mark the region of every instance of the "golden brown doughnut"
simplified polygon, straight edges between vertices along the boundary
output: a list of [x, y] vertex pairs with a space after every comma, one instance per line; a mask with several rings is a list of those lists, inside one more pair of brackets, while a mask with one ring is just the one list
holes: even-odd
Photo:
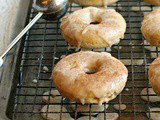
[[84, 52], [80, 52], [72, 54], [64, 58], [58, 62], [54, 68], [52, 75], [53, 77], [54, 84], [61, 94], [63, 96], [67, 98], [72, 101], [81, 102], [82, 104], [89, 103], [97, 103], [101, 104], [105, 102], [107, 102], [115, 98], [123, 89], [125, 85], [127, 80], [128, 72], [127, 68], [117, 59], [111, 56], [111, 54], [105, 52], [97, 53], [99, 52], [85, 51]]
[[70, 1], [80, 5], [83, 6], [104, 6], [112, 4], [118, 1], [119, 0], [70, 0]]
[[160, 0], [143, 0], [146, 2], [152, 5], [154, 5], [159, 6], [160, 4]]
[[115, 44], [119, 43], [120, 39], [120, 38], [124, 38], [124, 34], [126, 29], [126, 23], [123, 17], [113, 9], [101, 9], [93, 7], [87, 7], [89, 8], [82, 9], [75, 12], [67, 16], [62, 19], [62, 22], [60, 27], [62, 35], [67, 42], [71, 45], [77, 46], [79, 49], [79, 47], [86, 48], [102, 48], [107, 46], [111, 46], [114, 44]]
[[152, 87], [155, 92], [159, 97], [160, 95], [160, 57], [157, 58], [152, 62], [150, 66], [149, 70], [148, 74], [149, 72], [149, 80]]
[[150, 43], [150, 45], [155, 46], [160, 46], [160, 7], [158, 8], [145, 16], [143, 21], [142, 24], [141, 30], [143, 34], [143, 35], [148, 43]]

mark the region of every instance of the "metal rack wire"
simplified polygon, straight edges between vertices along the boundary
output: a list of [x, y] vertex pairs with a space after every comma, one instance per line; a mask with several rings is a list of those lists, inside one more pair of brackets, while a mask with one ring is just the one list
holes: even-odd
[[[139, 97], [141, 97], [140, 93], [142, 89], [151, 87], [148, 81], [148, 68], [150, 64], [160, 53], [160, 49], [156, 47], [151, 48], [149, 44], [145, 43], [145, 40], [142, 35], [140, 29], [144, 14], [148, 13], [154, 9], [154, 7], [145, 3], [140, 0], [121, 0], [115, 4], [107, 7], [111, 8], [115, 8], [119, 13], [123, 15], [127, 23], [127, 30], [124, 38], [118, 45], [114, 45], [111, 49], [107, 48], [101, 49], [95, 49], [92, 51], [103, 51], [110, 52], [114, 56], [119, 59], [123, 61], [128, 61], [129, 63], [125, 63], [129, 71], [129, 75], [127, 84], [123, 92], [115, 99], [109, 102], [104, 104], [104, 111], [99, 111], [99, 113], [115, 113], [115, 112], [119, 114], [119, 120], [127, 120], [125, 119], [133, 120], [146, 120], [151, 118], [147, 118], [146, 113], [149, 112], [149, 107], [159, 106], [158, 103], [145, 102]], [[54, 66], [60, 59], [62, 55], [67, 55], [75, 52], [75, 48], [72, 47], [69, 51], [68, 49], [68, 45], [63, 39], [61, 35], [59, 27], [60, 25], [60, 21], [49, 21], [42, 19], [40, 19], [27, 34], [25, 38], [24, 47], [22, 52], [22, 56], [20, 66], [20, 73], [21, 75], [19, 84], [16, 87], [17, 91], [16, 93], [13, 113], [12, 120], [21, 120], [25, 118], [27, 120], [39, 120], [43, 119], [40, 114], [41, 114], [40, 110], [46, 103], [42, 102], [41, 98], [42, 98], [44, 92], [49, 91], [56, 89], [53, 83], [50, 79], [51, 73]], [[60, 120], [61, 120], [61, 113], [68, 113], [76, 120], [82, 115], [77, 112], [77, 103], [69, 103], [62, 98], [61, 103], [48, 103], [47, 105], [71, 106], [71, 104], [75, 106], [75, 109], [72, 111], [63, 112], [62, 109], [54, 113], [60, 114]], [[116, 110], [112, 108], [114, 104], [124, 104], [128, 107], [124, 110]], [[72, 13], [74, 11], [83, 8], [75, 4], [71, 4], [69, 8], [68, 13]], [[30, 21], [36, 14], [32, 9], [30, 15]], [[44, 65], [48, 67], [49, 71], [46, 71], [43, 69]], [[90, 117], [91, 119], [91, 114], [96, 111], [88, 111]], [[105, 109], [107, 104], [109, 104], [109, 108]], [[38, 82], [33, 83], [34, 78]], [[141, 63], [137, 63], [136, 61], [141, 61]], [[50, 94], [48, 98], [50, 100]], [[47, 114], [50, 114], [47, 110]], [[103, 119], [105, 120], [105, 114]]]

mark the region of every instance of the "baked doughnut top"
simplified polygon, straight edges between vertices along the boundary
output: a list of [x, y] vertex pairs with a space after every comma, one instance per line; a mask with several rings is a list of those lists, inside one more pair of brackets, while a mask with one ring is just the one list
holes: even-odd
[[160, 4], [160, 0], [143, 0], [146, 2], [153, 5], [159, 6]]
[[156, 58], [151, 64], [149, 70], [149, 80], [152, 87], [155, 92], [159, 97], [160, 95], [160, 57]]
[[111, 54], [104, 52], [99, 53], [97, 52], [86, 51], [84, 52], [80, 52], [72, 54], [64, 58], [59, 62], [55, 66], [52, 74], [55, 85], [61, 94], [63, 96], [73, 101], [80, 102], [83, 104], [88, 103], [97, 103], [102, 104], [103, 102], [107, 102], [110, 100], [114, 99], [123, 89], [125, 85], [127, 80], [128, 72], [127, 68], [117, 59], [111, 56]]
[[126, 23], [123, 17], [117, 12], [113, 9], [101, 9], [94, 7], [87, 7], [87, 8], [76, 11], [73, 13], [69, 15], [62, 18], [61, 26], [60, 27], [63, 38], [71, 45], [78, 46], [76, 47], [89, 48], [91, 49], [96, 48], [102, 48], [107, 46], [111, 46], [114, 44], [118, 44], [120, 40], [124, 38], [124, 34], [126, 30]]
[[150, 45], [155, 46], [160, 46], [160, 25], [159, 27], [160, 23], [160, 7], [156, 9], [150, 13], [144, 16], [144, 20], [142, 21], [142, 25], [141, 30], [143, 34], [143, 35], [148, 43], [150, 43]]
[[82, 6], [104, 6], [112, 4], [118, 1], [119, 0], [70, 0], [70, 1], [78, 4]]

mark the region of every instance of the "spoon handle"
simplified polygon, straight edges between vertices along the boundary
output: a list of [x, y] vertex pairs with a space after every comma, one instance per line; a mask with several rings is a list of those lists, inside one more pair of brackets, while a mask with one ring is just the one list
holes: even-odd
[[9, 45], [6, 50], [0, 57], [3, 58], [4, 58], [9, 51], [18, 43], [16, 42], [20, 42], [19, 41], [28, 30], [38, 21], [43, 14], [42, 12], [39, 12], [27, 26], [21, 31], [18, 35]]

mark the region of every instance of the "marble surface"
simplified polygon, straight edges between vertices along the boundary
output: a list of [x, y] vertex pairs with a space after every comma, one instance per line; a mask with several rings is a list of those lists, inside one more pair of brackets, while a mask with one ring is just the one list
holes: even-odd
[[8, 43], [10, 42], [13, 35], [12, 35], [15, 28], [17, 28], [16, 21], [17, 23], [17, 15], [19, 10], [20, 4], [20, 0], [0, 0], [0, 26], [1, 26], [0, 29], [0, 54], [2, 54], [2, 51], [3, 53]]
[[[0, 0], [0, 55], [3, 53], [7, 46], [18, 34], [24, 27], [28, 11], [29, 5], [30, 0]], [[15, 71], [16, 62], [17, 58], [17, 53], [19, 49], [20, 45], [21, 44], [17, 44], [16, 47], [15, 46], [4, 60], [4, 64], [3, 67], [0, 68], [0, 106], [0, 120], [7, 120], [6, 113], [6, 107], [8, 103], [8, 99], [10, 94], [11, 86], [12, 86], [13, 74]]]

